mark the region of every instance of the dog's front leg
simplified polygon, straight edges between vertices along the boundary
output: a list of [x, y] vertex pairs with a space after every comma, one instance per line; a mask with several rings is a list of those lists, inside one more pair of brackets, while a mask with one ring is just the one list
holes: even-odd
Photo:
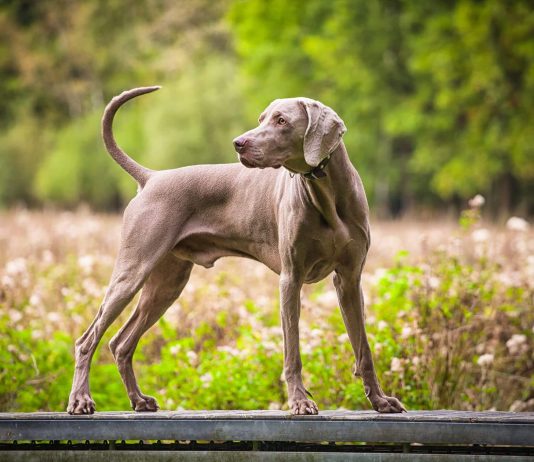
[[302, 281], [298, 278], [291, 274], [282, 274], [280, 280], [280, 305], [284, 345], [284, 373], [288, 391], [288, 401], [291, 413], [297, 415], [314, 414], [318, 414], [318, 408], [314, 401], [307, 398], [307, 392], [303, 384], [301, 375], [302, 367], [299, 346], [299, 328], [298, 326], [300, 314], [300, 292], [302, 285]]
[[366, 395], [375, 410], [382, 413], [397, 413], [406, 411], [404, 407], [399, 400], [393, 397], [386, 396], [379, 385], [365, 329], [364, 304], [360, 281], [360, 274], [355, 274], [352, 270], [337, 269], [334, 278], [334, 283], [339, 299], [342, 315], [355, 356], [354, 375], [362, 377]]

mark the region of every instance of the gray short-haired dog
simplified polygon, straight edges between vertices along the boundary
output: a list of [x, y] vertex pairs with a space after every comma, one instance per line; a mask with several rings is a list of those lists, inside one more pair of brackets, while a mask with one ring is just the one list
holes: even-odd
[[364, 326], [364, 303], [360, 284], [362, 271], [370, 243], [367, 200], [359, 175], [349, 160], [342, 138], [346, 130], [344, 123], [333, 110], [319, 102], [306, 98], [279, 99], [272, 102], [259, 118], [259, 125], [232, 141], [241, 163], [214, 165], [201, 165], [162, 171], [152, 171], [138, 164], [118, 147], [112, 135], [112, 119], [120, 106], [131, 98], [154, 91], [160, 87], [145, 87], [127, 91], [112, 100], [106, 108], [102, 122], [102, 133], [108, 153], [139, 183], [139, 192], [125, 208], [120, 249], [106, 295], [94, 321], [75, 344], [76, 367], [67, 411], [72, 414], [92, 414], [96, 409], [89, 390], [89, 374], [91, 359], [103, 334], [139, 290], [143, 287], [139, 302], [130, 318], [109, 343], [132, 405], [136, 411], [156, 411], [158, 406], [155, 399], [142, 393], [137, 384], [132, 365], [132, 358], [139, 339], [156, 322], [179, 295], [186, 284], [194, 264], [210, 267], [222, 256], [243, 256], [259, 261], [280, 275], [280, 301], [284, 346], [284, 371], [288, 389], [289, 406], [293, 414], [318, 414], [317, 405], [309, 397], [301, 376], [302, 365], [299, 349], [300, 292], [303, 284], [316, 282], [334, 272], [334, 281], [343, 317], [355, 355], [354, 374], [363, 378], [366, 394], [374, 409], [380, 412], [401, 412], [406, 410], [397, 399], [385, 395], [378, 382]]

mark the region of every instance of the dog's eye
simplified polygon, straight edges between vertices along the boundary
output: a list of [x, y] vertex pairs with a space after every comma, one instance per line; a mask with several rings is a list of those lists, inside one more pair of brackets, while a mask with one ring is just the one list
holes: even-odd
[[277, 121], [277, 122], [279, 125], [283, 125], [287, 122], [286, 121], [283, 117], [279, 117]]

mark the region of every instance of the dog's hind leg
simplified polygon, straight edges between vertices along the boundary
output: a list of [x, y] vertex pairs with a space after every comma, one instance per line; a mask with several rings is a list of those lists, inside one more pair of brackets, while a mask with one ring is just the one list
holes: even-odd
[[157, 211], [148, 207], [132, 206], [132, 202], [125, 212], [120, 251], [116, 261], [111, 280], [102, 304], [93, 322], [81, 337], [76, 341], [75, 352], [75, 371], [67, 411], [71, 414], [92, 414], [95, 410], [95, 404], [90, 395], [89, 388], [89, 374], [92, 357], [100, 340], [107, 329], [136, 294], [159, 261], [171, 250], [174, 244], [174, 236], [170, 230], [173, 226], [167, 222], [167, 218], [158, 216]]
[[156, 411], [158, 407], [156, 400], [152, 397], [143, 394], [138, 386], [132, 364], [132, 360], [137, 344], [142, 336], [165, 312], [179, 295], [188, 281], [193, 264], [187, 261], [181, 260], [169, 253], [158, 264], [153, 270], [143, 286], [139, 302], [134, 312], [125, 324], [113, 338], [109, 345], [116, 362], [127, 391], [132, 407], [136, 411]]

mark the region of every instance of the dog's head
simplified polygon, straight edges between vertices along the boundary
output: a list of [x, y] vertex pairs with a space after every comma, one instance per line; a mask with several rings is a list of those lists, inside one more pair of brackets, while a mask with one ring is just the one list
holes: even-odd
[[332, 109], [317, 101], [303, 97], [298, 98], [278, 99], [271, 103], [259, 117], [259, 126], [237, 137], [233, 142], [236, 151], [240, 162], [247, 167], [252, 168], [256, 167], [260, 168], [285, 166], [294, 171], [304, 173], [319, 165], [322, 160], [333, 152], [339, 144], [346, 128], [342, 120]]

